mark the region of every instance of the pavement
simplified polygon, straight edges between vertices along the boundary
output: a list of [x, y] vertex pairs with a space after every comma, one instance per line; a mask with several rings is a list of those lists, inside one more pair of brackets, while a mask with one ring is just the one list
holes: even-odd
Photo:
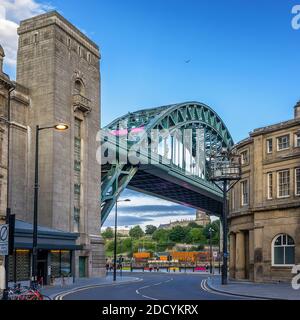
[[248, 298], [280, 300], [300, 300], [300, 290], [293, 290], [291, 283], [257, 283], [241, 281], [228, 281], [228, 285], [222, 285], [221, 280], [219, 276], [215, 276], [213, 277], [209, 277], [206, 282], [207, 287], [214, 292], [218, 293], [229, 294], [235, 296], [243, 297]]
[[112, 275], [109, 275], [105, 277], [85, 278], [80, 278], [76, 279], [74, 283], [70, 285], [58, 286], [46, 286], [41, 289], [41, 293], [53, 299], [57, 296], [66, 292], [72, 292], [81, 289], [87, 288], [91, 288], [99, 286], [103, 287], [108, 286], [112, 286], [120, 284], [124, 284], [134, 282], [141, 280], [135, 276], [121, 276], [117, 275], [117, 279], [114, 283]]

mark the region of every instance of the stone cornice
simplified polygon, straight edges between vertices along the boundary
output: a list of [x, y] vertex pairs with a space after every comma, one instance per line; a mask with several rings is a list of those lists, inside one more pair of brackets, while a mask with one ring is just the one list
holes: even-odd
[[252, 215], [256, 213], [261, 212], [277, 210], [282, 210], [296, 208], [300, 208], [300, 201], [296, 201], [291, 203], [292, 202], [287, 203], [270, 205], [260, 206], [250, 207], [252, 208], [246, 211], [236, 211], [229, 214], [228, 218], [231, 219], [247, 215]]
[[98, 45], [96, 44], [84, 34], [77, 28], [68, 21], [56, 11], [53, 11], [28, 19], [21, 21], [20, 26], [18, 29], [18, 33], [19, 35], [36, 30], [52, 25], [56, 25], [66, 32], [70, 36], [86, 47], [89, 50], [100, 59], [100, 54]]
[[242, 140], [234, 145], [234, 149], [240, 149], [246, 146], [247, 145], [251, 144], [253, 141], [253, 139], [249, 137], [247, 138]]
[[291, 120], [285, 121], [280, 123], [264, 127], [253, 130], [250, 134], [251, 137], [253, 137], [264, 134], [269, 133], [275, 132], [281, 130], [287, 129], [295, 126], [299, 126], [300, 124], [300, 119], [293, 119]]
[[5, 87], [5, 88], [9, 90], [10, 89], [14, 88], [14, 84], [13, 83], [6, 74], [2, 73], [0, 73], [0, 84]]
[[271, 164], [280, 163], [282, 164], [285, 161], [294, 160], [292, 159], [299, 160], [300, 154], [300, 149], [299, 147], [295, 147], [296, 151], [287, 155], [279, 157], [275, 157], [271, 159], [264, 159], [262, 163], [263, 165], [267, 165]]

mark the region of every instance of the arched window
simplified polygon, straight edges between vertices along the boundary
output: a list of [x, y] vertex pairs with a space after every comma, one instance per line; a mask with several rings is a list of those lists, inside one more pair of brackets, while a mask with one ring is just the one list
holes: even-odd
[[84, 86], [81, 80], [77, 79], [76, 80], [74, 85], [75, 93], [77, 94], [84, 95]]
[[272, 252], [273, 256], [272, 263], [275, 266], [283, 266], [294, 265], [295, 261], [295, 244], [293, 238], [286, 234], [281, 234], [277, 236], [273, 239], [272, 246]]

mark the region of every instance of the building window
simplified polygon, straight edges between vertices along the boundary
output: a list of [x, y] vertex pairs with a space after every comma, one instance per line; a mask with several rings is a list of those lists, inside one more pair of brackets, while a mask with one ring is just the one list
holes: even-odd
[[74, 211], [73, 215], [74, 223], [74, 231], [77, 232], [79, 231], [80, 218], [81, 198], [81, 175], [82, 161], [82, 157], [81, 155], [82, 151], [81, 132], [82, 122], [79, 118], [75, 118], [74, 133], [74, 185]]
[[272, 153], [273, 149], [273, 141], [274, 140], [270, 139], [265, 140], [267, 141], [267, 153]]
[[295, 171], [295, 193], [296, 195], [300, 195], [300, 168], [296, 168]]
[[273, 175], [272, 173], [268, 173], [267, 176], [267, 197], [268, 199], [272, 199], [273, 197]]
[[296, 133], [295, 136], [295, 147], [300, 147], [300, 133]]
[[231, 198], [232, 210], [236, 209], [235, 208], [235, 189], [233, 188], [231, 192]]
[[242, 206], [248, 205], [249, 198], [248, 193], [248, 181], [246, 180], [241, 182], [241, 193], [242, 197], [241, 202], [242, 200]]
[[290, 171], [288, 170], [278, 171], [278, 184], [277, 182], [278, 196], [279, 198], [288, 197], [290, 196]]
[[295, 264], [295, 245], [294, 241], [289, 235], [285, 234], [281, 234], [274, 239], [272, 245], [273, 243], [272, 253], [273, 251], [273, 260], [272, 262], [274, 266], [290, 266]]
[[67, 250], [51, 250], [51, 275], [54, 279], [55, 278], [63, 276], [65, 277], [71, 275], [71, 251]]
[[289, 135], [283, 135], [285, 136], [278, 137], [277, 140], [277, 149], [278, 151], [286, 149], [288, 149], [290, 145], [290, 140], [289, 142], [290, 138]]
[[248, 164], [249, 160], [248, 154], [248, 150], [244, 151], [241, 153], [241, 164], [243, 165]]
[[30, 250], [16, 249], [14, 255], [9, 256], [9, 281], [25, 281], [30, 279], [31, 261], [31, 254]]

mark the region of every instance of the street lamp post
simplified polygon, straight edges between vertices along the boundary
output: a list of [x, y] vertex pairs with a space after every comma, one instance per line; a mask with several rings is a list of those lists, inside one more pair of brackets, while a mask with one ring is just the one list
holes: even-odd
[[118, 205], [117, 207], [118, 202], [129, 202], [132, 200], [128, 199], [124, 199], [126, 200], [116, 200], [115, 209], [115, 225], [114, 242], [114, 256], [113, 273], [113, 281], [117, 281], [116, 280], [117, 263], [116, 265], [117, 258], [117, 213]]
[[53, 126], [41, 127], [38, 124], [36, 127], [36, 133], [35, 156], [35, 171], [34, 194], [34, 207], [33, 230], [33, 237], [32, 260], [32, 283], [36, 284], [37, 282], [37, 253], [38, 231], [38, 201], [39, 179], [39, 132], [43, 130], [50, 129], [54, 129], [60, 131], [64, 131], [68, 129], [68, 125], [63, 123], [60, 123]]
[[212, 232], [214, 232], [214, 229], [210, 227], [209, 230], [210, 247], [210, 274], [212, 274], [212, 266], [213, 268], [212, 263]]
[[223, 195], [222, 225], [223, 227], [223, 251], [222, 280], [222, 285], [226, 285], [228, 281], [228, 259], [227, 236], [227, 229], [228, 209], [227, 194], [231, 189], [241, 178], [241, 162], [240, 157], [241, 156], [226, 148], [223, 148], [219, 153], [212, 156], [210, 160], [210, 180], [222, 191]]
[[219, 244], [218, 255], [218, 266], [219, 274], [221, 274], [221, 228], [222, 228], [221, 224], [222, 222], [220, 218], [219, 221], [219, 242], [218, 246]]

